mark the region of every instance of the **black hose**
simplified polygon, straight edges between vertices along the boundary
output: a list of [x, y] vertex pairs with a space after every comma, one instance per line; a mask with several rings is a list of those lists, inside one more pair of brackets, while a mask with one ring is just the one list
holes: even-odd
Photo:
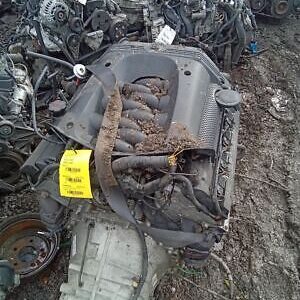
[[156, 108], [156, 110], [159, 106], [159, 101], [157, 97], [155, 95], [147, 93], [141, 92], [136, 92], [134, 93], [133, 94], [133, 98], [137, 97], [144, 101], [146, 104], [152, 108]]
[[127, 128], [120, 128], [118, 131], [118, 133], [120, 137], [120, 139], [124, 140], [124, 141], [133, 145], [135, 145], [144, 141], [146, 137], [146, 135], [141, 132], [141, 131], [133, 129]]
[[46, 55], [48, 55], [48, 51], [45, 45], [41, 32], [40, 27], [40, 23], [36, 20], [32, 20], [33, 25], [37, 35], [37, 37], [41, 45], [43, 53]]
[[174, 27], [176, 32], [179, 32], [181, 28], [182, 24], [181, 19], [176, 12], [175, 9], [168, 4], [164, 4], [162, 7], [162, 12], [165, 19], [171, 26], [172, 27]]
[[[221, 26], [218, 30], [214, 32], [207, 38], [203, 41], [201, 42], [206, 43], [208, 41], [217, 34], [217, 36], [214, 41], [215, 45], [216, 44], [222, 31], [232, 24], [234, 24], [233, 23], [238, 15], [240, 14], [240, 12], [238, 9], [231, 19], [228, 21]], [[230, 5], [224, 5], [223, 9], [226, 11], [227, 8], [233, 12], [234, 11], [233, 8], [232, 9]]]
[[34, 92], [32, 96], [31, 97], [32, 119], [33, 128], [37, 135], [41, 138], [49, 142], [57, 144], [64, 144], [64, 143], [57, 141], [51, 139], [45, 136], [40, 133], [37, 125], [36, 114], [36, 96], [41, 83], [44, 78], [45, 77], [48, 70], [48, 66], [45, 66], [37, 80], [34, 88]]
[[153, 120], [155, 116], [150, 112], [146, 110], [142, 109], [127, 109], [129, 110], [125, 110], [122, 112], [122, 116], [127, 118], [131, 118], [137, 120], [145, 121], [149, 121]]
[[138, 92], [143, 93], [152, 94], [151, 89], [143, 85], [130, 83], [125, 83], [122, 88], [122, 92], [127, 95], [132, 93], [134, 92]]
[[208, 215], [214, 219], [216, 219], [216, 216], [215, 216], [209, 212], [209, 211], [204, 205], [199, 202], [195, 196], [192, 184], [190, 180], [186, 177], [182, 175], [175, 175], [172, 177], [176, 180], [181, 182], [185, 184], [187, 195], [186, 193], [187, 198], [191, 200], [196, 207], [198, 209], [204, 213]]
[[134, 191], [138, 191], [139, 195], [141, 193], [148, 196], [163, 188], [167, 185], [173, 180], [172, 176], [167, 173], [163, 176], [161, 178], [155, 179], [151, 181], [144, 184], [137, 182], [134, 178], [130, 176], [123, 178], [119, 181], [119, 184], [126, 189], [127, 189], [128, 185], [130, 190], [131, 189]]
[[132, 153], [134, 152], [134, 149], [132, 145], [122, 140], [118, 139], [117, 140], [116, 138], [115, 143], [114, 149], [119, 152]]
[[30, 51], [27, 51], [26, 54], [27, 56], [35, 58], [40, 58], [45, 60], [48, 61], [60, 64], [67, 67], [72, 70], [73, 70], [73, 66], [72, 64], [68, 62], [51, 56], [43, 54]]
[[[217, 44], [221, 33], [222, 33], [222, 31], [231, 25], [233, 25], [235, 21], [239, 15], [240, 14], [240, 10], [238, 8], [237, 10], [234, 14], [229, 20], [229, 21], [222, 25], [221, 28], [217, 31], [217, 35], [214, 41], [214, 45]], [[232, 8], [229, 6], [224, 6], [224, 9], [226, 12], [225, 8], [227, 8], [233, 12], [233, 8]], [[228, 11], [227, 13], [229, 13]]]
[[[37, 20], [33, 19], [32, 22], [36, 32], [37, 36], [38, 39], [41, 45], [44, 55], [48, 55], [48, 51], [45, 45], [41, 31], [40, 27], [40, 23]], [[48, 59], [47, 64], [49, 69], [52, 74], [55, 70], [55, 69], [52, 63]], [[52, 81], [52, 85], [53, 91], [55, 91], [57, 87], [57, 83], [55, 78], [53, 78]]]
[[28, 180], [30, 184], [32, 187], [36, 187], [40, 184], [42, 180], [47, 174], [49, 172], [53, 170], [55, 170], [59, 168], [59, 164], [55, 163], [54, 163], [47, 165], [41, 172], [38, 177], [37, 181], [34, 184], [28, 176]]
[[152, 167], [157, 169], [170, 167], [169, 166], [169, 161], [168, 156], [131, 156], [127, 157], [124, 157], [117, 159], [112, 162], [112, 168], [114, 172], [114, 173], [118, 173], [122, 171], [126, 170], [130, 168], [143, 168]]

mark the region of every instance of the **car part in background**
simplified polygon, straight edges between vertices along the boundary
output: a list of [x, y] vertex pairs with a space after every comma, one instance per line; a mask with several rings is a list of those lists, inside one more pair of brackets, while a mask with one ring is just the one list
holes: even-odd
[[117, 4], [113, 0], [97, 1], [87, 1], [85, 5], [79, 2], [70, 0], [40, 0], [27, 0], [27, 24], [23, 28], [19, 28], [19, 35], [24, 36], [29, 35], [33, 40], [38, 42], [45, 55], [49, 52], [54, 54], [62, 52], [70, 62], [74, 63], [85, 59], [82, 55], [95, 54], [99, 54], [103, 50], [102, 45], [114, 43], [126, 36], [127, 32], [127, 27], [126, 16], [122, 14]]
[[289, 15], [293, 13], [298, 14], [300, 13], [300, 1], [298, 0], [250, 0], [250, 3], [252, 11], [256, 14], [264, 16], [267, 16], [278, 19], [283, 19], [287, 17]]
[[1, 0], [0, 3], [0, 15], [8, 10], [12, 7], [12, 1], [10, 0]]
[[[70, 264], [69, 285], [64, 285], [63, 293], [72, 295], [75, 290], [81, 295], [88, 295], [87, 290], [95, 290], [100, 298], [107, 294], [107, 290], [97, 288], [99, 282], [110, 280], [108, 273], [115, 274], [114, 263], [123, 270], [129, 270], [125, 282], [122, 276], [112, 283], [111, 299], [115, 299], [113, 293], [125, 285], [133, 291], [134, 295], [139, 294], [144, 281], [151, 292], [155, 286], [147, 276], [148, 258], [153, 264], [150, 273], [162, 262], [152, 257], [162, 250], [153, 241], [160, 243], [169, 253], [178, 254], [187, 263], [195, 266], [207, 258], [213, 245], [219, 241], [228, 228], [236, 156], [240, 95], [232, 89], [228, 81], [202, 50], [188, 47], [124, 42], [113, 46], [94, 64], [86, 68], [94, 75], [86, 82], [82, 84], [71, 100], [65, 112], [53, 122], [53, 127], [67, 140], [65, 145], [43, 140], [23, 165], [22, 170], [36, 191], [40, 204], [40, 216], [45, 225], [53, 232], [60, 230], [64, 223], [64, 211], [66, 207], [75, 206], [73, 216], [76, 220], [80, 207], [87, 210], [86, 216], [77, 221], [78, 226], [89, 231], [84, 233], [74, 230], [71, 262], [81, 266], [78, 273]], [[86, 149], [96, 150], [90, 163], [91, 185], [92, 194], [87, 196], [80, 189], [72, 187], [73, 182], [82, 188], [83, 178], [75, 164], [65, 168], [75, 176], [66, 178], [66, 186], [62, 185], [61, 177], [60, 162], [65, 149], [72, 156]], [[132, 254], [139, 256], [130, 260], [106, 255], [107, 251], [122, 242], [126, 229], [131, 237]], [[111, 220], [112, 208], [115, 216], [130, 224], [129, 229]], [[100, 271], [96, 268], [105, 269], [98, 281], [88, 279], [89, 271], [94, 276]], [[97, 258], [106, 256], [104, 267], [92, 254], [97, 253]], [[137, 277], [136, 289], [132, 287], [132, 277]], [[101, 241], [107, 235], [110, 240], [104, 245]], [[59, 138], [53, 134], [52, 141]], [[116, 228], [110, 233], [110, 226]], [[149, 259], [147, 249], [152, 253]], [[141, 248], [137, 250], [137, 240]], [[86, 199], [81, 202], [79, 198], [92, 198]], [[143, 233], [148, 235], [146, 242]], [[76, 250], [78, 243], [81, 250]], [[137, 269], [143, 270], [138, 275]]]
[[170, 26], [176, 35], [174, 43], [201, 48], [217, 63], [225, 65], [225, 69], [231, 68], [232, 64], [237, 64], [243, 51], [251, 41], [255, 39], [256, 22], [251, 10], [243, 0], [226, 1], [186, 0], [170, 0], [166, 1], [148, 0], [138, 1], [134, 0], [100, 1], [89, 0], [84, 4], [70, 0], [27, 0], [27, 21], [17, 31], [15, 42], [23, 40], [25, 45], [29, 35], [33, 41], [31, 47], [46, 54], [57, 55], [62, 52], [67, 60], [73, 64], [90, 62], [101, 54], [109, 45], [117, 42], [124, 38], [134, 41], [155, 42], [159, 34], [166, 25]]
[[116, 0], [122, 10], [127, 16], [129, 24], [129, 33], [138, 30], [142, 41], [152, 42], [155, 41], [159, 33], [165, 25], [169, 25], [178, 34], [175, 43], [183, 44], [190, 46], [199, 47], [203, 50], [216, 62], [221, 62], [225, 64], [225, 68], [230, 68], [232, 63], [237, 64], [240, 58], [242, 52], [255, 37], [255, 31], [257, 28], [254, 15], [252, 14], [251, 10], [243, 0], [229, 1], [182, 0], [159, 1], [155, 0], [145, 0], [141, 1], [133, 0]]
[[19, 169], [24, 161], [24, 157], [27, 157], [31, 152], [31, 147], [36, 135], [34, 131], [30, 125], [31, 121], [27, 111], [29, 101], [33, 93], [33, 89], [29, 77], [27, 67], [22, 63], [16, 63], [7, 55], [3, 55], [0, 59], [0, 190], [13, 190], [13, 184], [16, 183], [20, 176]]
[[5, 300], [6, 296], [10, 289], [14, 287], [19, 285], [20, 281], [19, 275], [15, 274], [15, 271], [7, 260], [0, 260], [0, 300]]
[[10, 218], [0, 223], [0, 257], [8, 261], [14, 270], [14, 272], [24, 278], [32, 276], [38, 273], [49, 265], [55, 256], [58, 250], [60, 239], [60, 234], [49, 232], [43, 223], [42, 223], [38, 214], [22, 214]]

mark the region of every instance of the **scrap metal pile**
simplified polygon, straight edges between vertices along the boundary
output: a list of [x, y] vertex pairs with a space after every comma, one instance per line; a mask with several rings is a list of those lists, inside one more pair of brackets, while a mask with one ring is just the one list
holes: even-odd
[[1, 192], [14, 192], [28, 185], [34, 190], [40, 205], [40, 216], [23, 216], [1, 223], [0, 231], [0, 299], [17, 280], [11, 270], [23, 277], [34, 275], [48, 265], [58, 250], [60, 233], [65, 228], [71, 228], [73, 236], [68, 282], [61, 287], [62, 299], [91, 299], [92, 292], [94, 299], [148, 299], [166, 270], [171, 256], [191, 266], [199, 266], [228, 229], [236, 157], [240, 96], [217, 66], [227, 70], [239, 62], [244, 52], [257, 50], [248, 46], [255, 44], [256, 21], [250, 7], [243, 1], [172, 0], [168, 1], [100, 0], [75, 1], [67, 0], [29, 0], [18, 6], [22, 14], [14, 36], [0, 61], [0, 186]]
[[42, 48], [43, 52], [55, 55], [64, 55], [66, 60], [72, 63], [89, 62], [100, 54], [110, 45], [124, 39], [146, 42], [154, 42], [165, 25], [170, 26], [176, 34], [174, 43], [198, 47], [206, 51], [215, 62], [223, 62], [228, 69], [233, 64], [237, 64], [239, 60], [243, 50], [254, 37], [256, 26], [255, 18], [250, 9], [243, 0], [231, 1], [180, 0], [162, 1], [153, 0], [147, 1], [122, 0], [116, 1], [109, 0], [93, 1], [89, 0], [84, 2], [68, 0], [45, 0], [41, 1], [33, 0], [27, 0], [26, 9], [23, 17], [24, 21], [18, 28], [15, 42], [28, 43], [31, 39], [31, 47], [36, 50]]

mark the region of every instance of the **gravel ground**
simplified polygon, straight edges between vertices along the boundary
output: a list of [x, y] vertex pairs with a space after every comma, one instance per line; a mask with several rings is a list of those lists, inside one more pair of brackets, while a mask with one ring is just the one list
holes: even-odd
[[[233, 81], [237, 84], [243, 96], [240, 136], [238, 141], [246, 148], [238, 163], [234, 197], [229, 232], [221, 244], [215, 249], [215, 253], [221, 256], [231, 270], [234, 278], [234, 299], [295, 300], [300, 298], [299, 262], [300, 220], [300, 164], [299, 134], [300, 126], [299, 98], [300, 94], [300, 20], [291, 19], [279, 24], [259, 23], [260, 29], [258, 35], [260, 47], [269, 49], [259, 56], [246, 60], [232, 72]], [[229, 298], [227, 274], [215, 260], [209, 259], [208, 264], [200, 270], [175, 269], [166, 276], [157, 291], [157, 298], [166, 300], [185, 299], [219, 299], [205, 291], [209, 289], [219, 294]], [[67, 270], [68, 248], [63, 246], [51, 267], [39, 276], [23, 283], [8, 296], [9, 300], [30, 300], [59, 299], [59, 286], [66, 277]], [[0, 198], [0, 217], [5, 218], [13, 214], [28, 211], [37, 211], [37, 202], [28, 190], [16, 195], [4, 196]], [[0, 42], [4, 40], [3, 34], [8, 33], [1, 26]], [[196, 283], [197, 287], [188, 281]]]

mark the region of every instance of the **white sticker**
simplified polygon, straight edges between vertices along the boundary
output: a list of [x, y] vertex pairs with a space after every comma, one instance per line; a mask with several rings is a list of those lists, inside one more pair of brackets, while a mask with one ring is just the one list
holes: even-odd
[[156, 40], [156, 43], [160, 43], [166, 45], [170, 45], [172, 44], [174, 40], [176, 35], [176, 31], [171, 28], [170, 26], [166, 25], [165, 26], [161, 31], [158, 36]]
[[86, 5], [87, 1], [88, 0], [76, 0], [83, 5]]

